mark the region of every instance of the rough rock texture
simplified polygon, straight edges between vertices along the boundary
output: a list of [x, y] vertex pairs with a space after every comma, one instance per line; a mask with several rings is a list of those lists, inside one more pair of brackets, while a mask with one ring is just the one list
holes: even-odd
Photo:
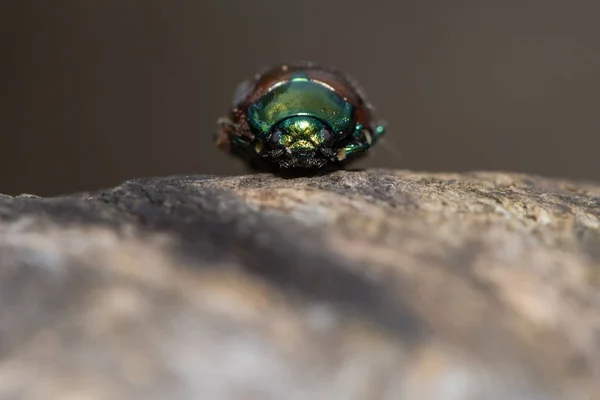
[[519, 175], [484, 173], [460, 174], [423, 174], [400, 171], [373, 170], [338, 172], [325, 176], [285, 179], [264, 175], [229, 177], [191, 176], [136, 180], [106, 191], [52, 199], [0, 196], [0, 399], [293, 399], [600, 399], [600, 186]]

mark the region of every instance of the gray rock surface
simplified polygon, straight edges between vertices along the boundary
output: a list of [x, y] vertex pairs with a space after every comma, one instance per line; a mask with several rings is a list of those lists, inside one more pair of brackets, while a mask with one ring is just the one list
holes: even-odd
[[370, 170], [339, 172], [323, 176], [286, 179], [264, 174], [232, 177], [190, 176], [135, 180], [109, 190], [57, 198], [0, 196], [0, 399], [99, 399], [420, 399], [600, 399], [600, 185], [501, 173], [425, 174], [404, 171]]

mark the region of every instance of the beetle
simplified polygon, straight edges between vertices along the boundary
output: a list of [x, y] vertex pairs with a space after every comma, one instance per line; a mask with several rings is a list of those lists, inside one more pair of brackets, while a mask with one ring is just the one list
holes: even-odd
[[323, 67], [313, 63], [300, 63], [293, 65], [281, 64], [258, 73], [253, 80], [243, 82], [237, 87], [229, 116], [218, 120], [217, 146], [243, 159], [253, 168], [274, 170], [291, 169], [319, 169], [326, 166], [339, 168], [366, 153], [386, 131], [385, 125], [373, 121], [373, 107], [368, 103], [362, 90], [350, 76], [338, 70]]

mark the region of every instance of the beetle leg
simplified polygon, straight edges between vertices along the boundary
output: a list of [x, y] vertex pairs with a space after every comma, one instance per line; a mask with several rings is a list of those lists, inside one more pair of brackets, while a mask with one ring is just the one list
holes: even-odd
[[240, 147], [250, 147], [251, 143], [247, 138], [240, 136], [235, 136], [231, 138], [233, 144], [234, 144]]
[[255, 142], [253, 139], [241, 134], [240, 131], [240, 126], [229, 119], [228, 117], [218, 118], [217, 123], [219, 127], [219, 132], [216, 141], [216, 145], [228, 151], [247, 158], [250, 158], [256, 154], [260, 154], [262, 151], [262, 147], [260, 142]]
[[347, 158], [356, 155], [367, 152], [370, 148], [374, 142], [374, 138], [371, 132], [362, 125], [358, 123], [351, 137], [351, 141], [344, 147], [339, 150], [337, 154], [338, 161], [342, 161]]
[[228, 118], [226, 117], [222, 117], [217, 120], [218, 130], [216, 135], [215, 142], [218, 147], [227, 151], [231, 150], [231, 141], [230, 134], [236, 131], [237, 125]]
[[338, 153], [338, 158], [340, 161], [348, 157], [360, 154], [365, 152], [369, 150], [371, 146], [371, 144], [365, 140], [361, 142], [349, 144], [342, 148]]
[[387, 130], [386, 125], [385, 123], [381, 122], [380, 121], [372, 130], [373, 138], [375, 141], [385, 134], [386, 130]]

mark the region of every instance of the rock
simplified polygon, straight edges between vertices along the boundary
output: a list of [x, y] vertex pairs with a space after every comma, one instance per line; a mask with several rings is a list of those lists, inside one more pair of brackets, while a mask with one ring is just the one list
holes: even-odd
[[192, 176], [135, 180], [112, 189], [57, 198], [0, 196], [0, 398], [5, 399], [410, 399], [600, 399], [600, 185], [498, 173], [428, 174], [383, 170], [337, 172], [323, 176], [286, 179], [264, 174], [232, 177]]

